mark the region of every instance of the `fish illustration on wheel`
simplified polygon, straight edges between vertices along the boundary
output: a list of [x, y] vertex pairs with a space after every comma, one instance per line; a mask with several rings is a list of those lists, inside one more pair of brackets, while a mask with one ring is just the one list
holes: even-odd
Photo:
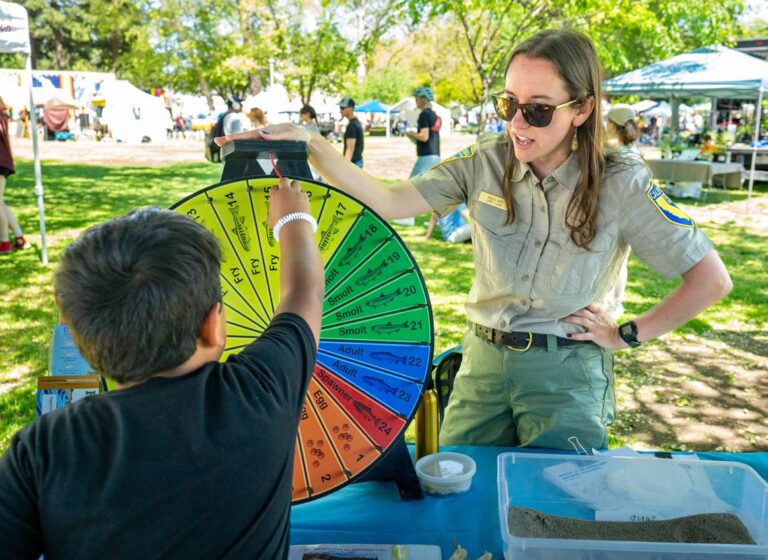
[[385, 305], [395, 300], [395, 298], [403, 293], [402, 288], [398, 288], [398, 289], [388, 294], [383, 292], [378, 296], [366, 302], [366, 305], [374, 308]]
[[348, 248], [345, 254], [340, 261], [340, 265], [345, 266], [349, 265], [352, 261], [354, 257], [356, 257], [362, 248], [365, 240], [365, 235], [360, 233], [358, 241], [355, 244]]
[[377, 390], [386, 394], [397, 395], [397, 388], [389, 385], [385, 382], [377, 378], [370, 376], [363, 376], [363, 381], [370, 386]]
[[389, 265], [386, 261], [382, 261], [381, 265], [373, 269], [369, 268], [366, 273], [355, 281], [355, 284], [361, 286], [375, 279], [382, 274], [383, 270]]
[[372, 409], [368, 406], [356, 400], [353, 400], [353, 406], [363, 417], [366, 421], [370, 422], [377, 427], [384, 422], [382, 419], [374, 415]]
[[371, 352], [370, 357], [375, 360], [380, 361], [386, 362], [392, 364], [400, 364], [407, 365], [407, 355], [399, 356], [391, 352], [385, 351], [380, 352]]
[[250, 251], [250, 237], [245, 226], [246, 217], [239, 214], [239, 205], [237, 205], [228, 208], [233, 220], [234, 226], [231, 231], [235, 234], [242, 247], [246, 252]]
[[378, 334], [389, 334], [398, 332], [404, 328], [408, 328], [409, 324], [407, 320], [402, 324], [398, 325], [394, 324], [390, 321], [383, 325], [376, 325], [371, 327], [372, 330]]
[[328, 228], [322, 231], [319, 244], [320, 251], [325, 250], [331, 241], [334, 235], [336, 235], [341, 230], [337, 227], [340, 222], [342, 218], [338, 215], [334, 215], [329, 223]]
[[272, 230], [268, 225], [266, 221], [261, 222], [261, 223], [264, 228], [267, 241], [269, 246], [271, 247], [275, 247], [275, 240], [273, 235]]

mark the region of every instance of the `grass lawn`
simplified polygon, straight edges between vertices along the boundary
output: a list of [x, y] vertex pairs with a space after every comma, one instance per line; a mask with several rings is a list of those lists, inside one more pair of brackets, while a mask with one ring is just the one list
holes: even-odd
[[[14, 432], [34, 419], [35, 378], [47, 373], [48, 349], [51, 332], [58, 319], [52, 296], [52, 276], [60, 253], [84, 228], [121, 214], [134, 207], [152, 205], [166, 207], [198, 189], [217, 182], [221, 167], [205, 164], [180, 164], [162, 168], [136, 167], [111, 167], [45, 162], [44, 175], [50, 267], [42, 267], [35, 249], [0, 259], [0, 293], [4, 294], [0, 314], [0, 452], [6, 448]], [[735, 367], [748, 372], [763, 367], [754, 356], [766, 356], [765, 325], [768, 307], [764, 294], [768, 279], [764, 234], [735, 223], [701, 222], [703, 228], [717, 246], [737, 286], [727, 300], [666, 337], [636, 350], [617, 353], [617, 389], [620, 413], [612, 433], [612, 444], [637, 443], [666, 448], [686, 448], [659, 404], [689, 410], [695, 417], [701, 407], [696, 388], [708, 383], [713, 365], [696, 345], [714, 350], [719, 357], [731, 356], [716, 373], [725, 380], [715, 387], [725, 395], [724, 407], [746, 406], [740, 392], [749, 383], [733, 372]], [[424, 214], [413, 227], [397, 227], [417, 259], [429, 287], [434, 312], [437, 353], [460, 343], [465, 323], [463, 303], [471, 283], [473, 272], [470, 244], [448, 245], [439, 240], [437, 232], [431, 240], [423, 240], [425, 229], [421, 224], [430, 217]], [[666, 281], [631, 257], [626, 305], [626, 317], [635, 316], [659, 300], [678, 283]], [[18, 174], [10, 178], [5, 199], [19, 215], [28, 234], [36, 240], [37, 214], [31, 162], [18, 162]], [[706, 200], [687, 205], [702, 210], [746, 197], [744, 192], [711, 192]], [[685, 355], [689, 368], [680, 371], [665, 366], [682, 359], [681, 343], [692, 343], [695, 349]], [[753, 447], [768, 446], [761, 434], [765, 414], [753, 421]], [[708, 448], [745, 448], [725, 445], [718, 438]], [[768, 190], [764, 185], [757, 188], [756, 197], [765, 197]], [[706, 427], [710, 419], [703, 417], [697, 419]], [[698, 439], [687, 445], [703, 448]]]

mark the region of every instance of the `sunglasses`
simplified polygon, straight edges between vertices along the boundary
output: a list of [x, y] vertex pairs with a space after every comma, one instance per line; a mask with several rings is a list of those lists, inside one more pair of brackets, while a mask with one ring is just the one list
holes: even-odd
[[519, 108], [524, 119], [529, 125], [536, 127], [546, 127], [551, 123], [554, 112], [558, 109], [572, 105], [579, 100], [575, 99], [559, 105], [552, 105], [540, 103], [520, 103], [515, 99], [502, 94], [496, 94], [492, 95], [494, 107], [499, 118], [506, 121], [511, 121]]

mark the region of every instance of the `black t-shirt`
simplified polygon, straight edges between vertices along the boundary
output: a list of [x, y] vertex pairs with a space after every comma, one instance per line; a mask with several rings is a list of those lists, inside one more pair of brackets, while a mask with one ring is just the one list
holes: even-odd
[[435, 112], [429, 108], [425, 108], [420, 112], [417, 122], [417, 131], [419, 132], [424, 128], [429, 128], [429, 136], [427, 142], [417, 141], [417, 156], [436, 155], [440, 156], [440, 146], [439, 133], [432, 130], [436, 123], [438, 118]]
[[344, 148], [346, 154], [347, 140], [350, 139], [355, 139], [356, 141], [351, 161], [356, 163], [362, 160], [362, 156], [364, 145], [364, 137], [363, 128], [357, 117], [353, 117], [349, 122], [344, 133]]
[[45, 415], [15, 435], [8, 451], [0, 458], [0, 556], [4, 559], [36, 559], [44, 552], [46, 559], [241, 558], [287, 558], [289, 539], [289, 520], [294, 446], [306, 389], [316, 358], [315, 340], [306, 322], [294, 314], [280, 314], [259, 339], [224, 363], [209, 363], [194, 372], [179, 378], [154, 378], [136, 386], [91, 397]]

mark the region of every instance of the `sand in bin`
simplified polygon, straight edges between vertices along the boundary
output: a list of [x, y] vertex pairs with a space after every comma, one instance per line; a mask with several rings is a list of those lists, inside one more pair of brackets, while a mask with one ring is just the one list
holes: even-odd
[[542, 513], [536, 510], [528, 508], [510, 507], [508, 518], [509, 532], [515, 537], [596, 540], [689, 543], [727, 544], [756, 544], [746, 527], [736, 515], [721, 513], [700, 514], [659, 521], [626, 522], [614, 521], [590, 521]]

